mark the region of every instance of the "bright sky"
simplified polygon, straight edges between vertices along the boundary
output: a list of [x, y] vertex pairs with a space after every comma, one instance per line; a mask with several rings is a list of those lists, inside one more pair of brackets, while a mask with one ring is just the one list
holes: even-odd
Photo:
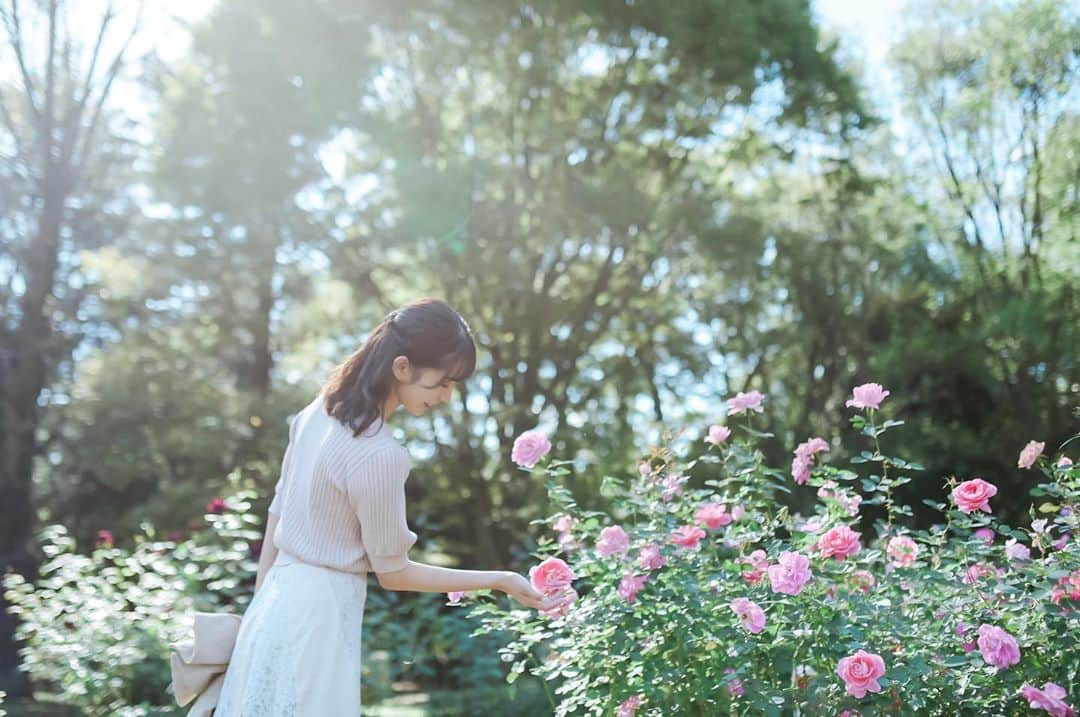
[[[889, 115], [895, 117], [895, 83], [885, 67], [886, 54], [894, 41], [906, 0], [813, 0], [816, 13], [823, 28], [828, 33], [840, 35], [845, 55], [860, 59], [868, 75], [864, 82], [875, 104]], [[132, 55], [136, 57], [152, 47], [167, 61], [181, 57], [187, 49], [188, 37], [181, 24], [197, 21], [208, 13], [218, 0], [185, 0], [181, 2], [166, 0], [144, 0], [144, 32]], [[98, 17], [106, 0], [76, 0], [68, 6], [85, 13], [88, 21], [85, 27], [90, 27], [92, 20]], [[14, 59], [5, 41], [0, 48], [0, 76], [13, 77], [15, 70]], [[139, 0], [121, 0], [115, 4], [124, 9], [137, 7]], [[118, 27], [113, 34], [118, 42], [122, 35]]]

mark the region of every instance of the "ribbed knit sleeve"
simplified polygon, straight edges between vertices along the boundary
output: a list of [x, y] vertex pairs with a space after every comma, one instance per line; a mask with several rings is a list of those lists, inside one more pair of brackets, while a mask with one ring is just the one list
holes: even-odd
[[278, 480], [275, 486], [273, 498], [267, 512], [280, 516], [282, 495], [284, 490], [284, 481], [289, 469], [292, 456], [295, 452], [296, 438], [296, 428], [299, 421], [299, 414], [293, 420], [289, 428], [289, 438], [285, 453], [283, 458]]
[[376, 573], [393, 572], [405, 568], [408, 563], [407, 553], [417, 539], [417, 535], [408, 528], [406, 517], [405, 483], [412, 466], [408, 451], [398, 443], [388, 443], [348, 466], [348, 474], [344, 482], [347, 494], [360, 523], [362, 543], [372, 568]]

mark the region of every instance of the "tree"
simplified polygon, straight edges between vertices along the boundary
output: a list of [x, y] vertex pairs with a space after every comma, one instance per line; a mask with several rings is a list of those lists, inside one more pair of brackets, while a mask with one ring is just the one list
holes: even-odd
[[[2, 323], [0, 329], [0, 489], [5, 498], [0, 509], [0, 572], [13, 569], [27, 574], [33, 567], [28, 548], [34, 513], [32, 474], [35, 457], [44, 449], [37, 438], [42, 392], [81, 340], [76, 316], [90, 289], [80, 281], [76, 253], [111, 241], [127, 209], [115, 171], [130, 160], [130, 145], [119, 135], [121, 118], [112, 114], [109, 102], [116, 81], [125, 65], [129, 45], [139, 28], [139, 9], [130, 17], [108, 8], [96, 23], [97, 32], [90, 42], [79, 36], [70, 5], [59, 0], [20, 6], [19, 0], [10, 0], [0, 11], [6, 34], [5, 54], [14, 62], [15, 80], [0, 86], [2, 215], [0, 255]], [[16, 663], [12, 619], [0, 609], [0, 676], [12, 671]]]
[[[626, 465], [638, 416], [633, 397], [649, 396], [654, 418], [665, 419], [661, 399], [708, 363], [707, 350], [693, 341], [686, 294], [701, 275], [694, 240], [716, 231], [727, 187], [715, 184], [716, 167], [731, 150], [730, 126], [756, 113], [773, 122], [840, 132], [862, 122], [853, 87], [831, 58], [831, 48], [820, 49], [805, 3], [700, 3], [695, 6], [552, 2], [522, 6], [432, 2], [415, 5], [407, 18], [371, 28], [383, 64], [355, 133], [354, 163], [372, 177], [374, 188], [347, 221], [331, 264], [343, 279], [372, 267], [370, 280], [388, 297], [413, 296], [419, 277], [472, 320], [484, 357], [476, 390], [468, 387], [444, 431], [430, 485], [445, 503], [434, 508], [451, 540], [484, 564], [507, 562], [508, 547], [543, 503], [543, 487], [514, 479], [507, 460], [514, 437], [541, 421], [556, 433], [560, 455], [584, 454], [604, 465]], [[773, 102], [757, 102], [754, 90], [765, 85], [774, 91]], [[760, 246], [731, 247], [745, 257]]]

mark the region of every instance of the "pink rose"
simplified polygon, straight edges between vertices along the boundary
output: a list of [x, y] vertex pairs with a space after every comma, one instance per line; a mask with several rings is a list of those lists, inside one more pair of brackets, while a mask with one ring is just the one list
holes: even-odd
[[633, 695], [627, 699], [619, 706], [616, 717], [634, 717], [642, 702], [642, 695]]
[[745, 509], [743, 505], [737, 504], [732, 508], [731, 515], [733, 520], [737, 521], [741, 519], [745, 513]]
[[576, 525], [578, 521], [570, 515], [560, 514], [554, 522], [553, 527], [557, 532], [564, 533], [569, 532]]
[[1056, 464], [1057, 468], [1062, 469], [1066, 469], [1072, 466], [1073, 462], [1070, 458], [1066, 456], [1062, 456]]
[[575, 578], [573, 570], [562, 560], [556, 557], [549, 557], [538, 565], [530, 568], [529, 573], [530, 581], [534, 588], [548, 596], [555, 595], [570, 585]]
[[858, 553], [861, 548], [860, 534], [844, 524], [828, 530], [819, 540], [816, 547], [824, 558], [833, 557], [838, 560]]
[[731, 601], [730, 606], [747, 630], [754, 634], [760, 633], [764, 629], [766, 622], [765, 612], [755, 603], [745, 598], [736, 598]]
[[676, 496], [682, 493], [682, 484], [686, 482], [689, 478], [677, 473], [666, 476], [661, 482], [663, 487], [662, 494], [662, 499], [666, 502], [670, 502]]
[[629, 537], [619, 525], [605, 527], [601, 532], [600, 539], [597, 544], [597, 552], [603, 556], [608, 556], [614, 554], [625, 554], [629, 548]]
[[1061, 601], [1066, 598], [1070, 601], [1080, 601], [1080, 570], [1076, 570], [1070, 575], [1060, 578], [1052, 589], [1050, 597], [1052, 602], [1056, 605], [1060, 605]]
[[745, 412], [751, 410], [760, 413], [764, 412], [761, 405], [764, 395], [755, 390], [748, 393], [740, 392], [733, 398], [727, 400], [727, 405], [728, 413], [733, 415]]
[[1008, 559], [1014, 561], [1030, 559], [1030, 549], [1025, 545], [1014, 539], [1008, 539], [1005, 545], [1005, 552]]
[[887, 545], [886, 552], [896, 566], [903, 567], [909, 567], [916, 561], [919, 550], [917, 543], [911, 538], [906, 536], [897, 536], [890, 539]]
[[978, 630], [977, 644], [983, 658], [987, 663], [1000, 669], [1004, 669], [1020, 662], [1020, 651], [1016, 640], [1006, 631], [998, 627], [987, 624], [981, 624]]
[[520, 467], [531, 468], [544, 456], [551, 450], [551, 442], [544, 433], [535, 429], [524, 432], [516, 438], [512, 448], [511, 458]]
[[[746, 693], [742, 682], [739, 678], [732, 678], [727, 684], [727, 689], [729, 696], [734, 697], [742, 696]], [[724, 674], [734, 674], [735, 670], [732, 668], [724, 668]]]
[[884, 390], [880, 384], [876, 383], [867, 383], [853, 388], [853, 397], [844, 404], [847, 407], [878, 409], [881, 403], [886, 397], [890, 395], [890, 391]]
[[1029, 700], [1029, 707], [1045, 710], [1055, 717], [1076, 717], [1076, 710], [1065, 702], [1067, 694], [1064, 688], [1052, 682], [1046, 682], [1042, 690], [1040, 690], [1031, 685], [1026, 683], [1021, 687], [1020, 692], [1024, 699]]
[[951, 496], [958, 509], [965, 513], [969, 513], [979, 510], [990, 513], [989, 499], [997, 494], [997, 487], [979, 478], [975, 478], [961, 483], [952, 490]]
[[652, 570], [663, 567], [667, 563], [667, 559], [662, 555], [660, 546], [656, 544], [648, 544], [642, 548], [639, 554], [639, 563], [643, 569]]
[[857, 698], [863, 698], [867, 692], [880, 692], [882, 688], [877, 680], [885, 674], [885, 666], [882, 657], [876, 654], [868, 653], [861, 649], [852, 655], [839, 660], [836, 670], [838, 674], [845, 683], [847, 692]]
[[115, 543], [113, 534], [108, 530], [102, 530], [97, 531], [97, 538], [95, 543], [95, 547], [113, 548]]
[[777, 565], [768, 566], [767, 572], [773, 592], [782, 593], [794, 596], [799, 594], [812, 576], [809, 566], [809, 558], [798, 553], [786, 551], [780, 555]]
[[994, 574], [992, 569], [979, 561], [965, 569], [962, 579], [963, 584], [974, 585], [981, 581], [983, 577], [988, 577]]
[[980, 528], [974, 531], [974, 536], [980, 539], [988, 546], [993, 543], [995, 535], [994, 531], [990, 528]]
[[727, 505], [718, 503], [709, 503], [701, 506], [695, 513], [695, 522], [705, 526], [710, 529], [717, 529], [732, 523], [733, 517], [727, 511]]
[[855, 588], [860, 590], [865, 593], [871, 592], [875, 584], [875, 579], [872, 573], [866, 570], [856, 570], [851, 573], [849, 577], [849, 581]]
[[226, 509], [226, 505], [223, 499], [216, 496], [208, 502], [204, 512], [211, 514], [219, 514], [224, 513]]
[[638, 464], [638, 471], [640, 476], [644, 478], [649, 476], [652, 472], [652, 468], [650, 464], [646, 462], [642, 462]]
[[460, 603], [461, 599], [466, 595], [466, 591], [451, 591], [447, 593], [448, 603], [452, 605], [456, 605]]
[[810, 469], [815, 455], [820, 452], [829, 450], [829, 445], [823, 438], [814, 437], [798, 445], [795, 450], [792, 465], [792, 472], [793, 478], [797, 484], [805, 484], [810, 476]]
[[635, 599], [637, 594], [648, 579], [647, 575], [636, 576], [632, 574], [626, 574], [621, 580], [618, 589], [618, 594], [625, 600], [632, 603]]
[[767, 554], [762, 550], [754, 550], [749, 556], [737, 558], [735, 562], [751, 565], [752, 569], [741, 573], [742, 578], [749, 584], [754, 585], [758, 583], [764, 576], [768, 568]]
[[1045, 446], [1044, 442], [1029, 441], [1022, 450], [1019, 456], [1017, 466], [1023, 469], [1029, 469], [1035, 462], [1042, 453]]
[[708, 434], [703, 441], [715, 445], [725, 442], [731, 436], [731, 429], [725, 426], [715, 425], [711, 425], [708, 430]]
[[671, 541], [685, 548], [696, 548], [701, 540], [706, 536], [706, 532], [696, 526], [688, 525], [677, 528], [671, 535]]

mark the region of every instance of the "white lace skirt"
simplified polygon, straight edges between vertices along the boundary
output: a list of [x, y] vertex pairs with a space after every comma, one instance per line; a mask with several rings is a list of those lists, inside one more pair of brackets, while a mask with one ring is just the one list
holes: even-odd
[[362, 621], [366, 596], [366, 575], [346, 573], [304, 563], [281, 551], [244, 614], [214, 717], [345, 717], [361, 715], [361, 649]]

